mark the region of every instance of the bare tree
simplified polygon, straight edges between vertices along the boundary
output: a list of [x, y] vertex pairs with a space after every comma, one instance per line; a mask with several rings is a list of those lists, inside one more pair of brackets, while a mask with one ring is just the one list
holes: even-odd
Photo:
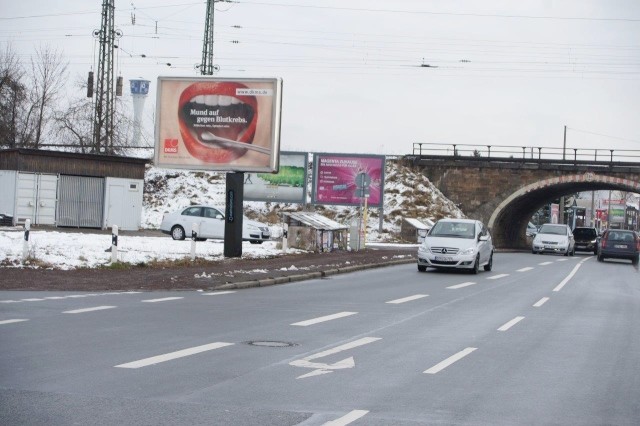
[[22, 81], [24, 72], [21, 66], [17, 54], [9, 43], [4, 52], [0, 52], [0, 147], [4, 146], [12, 149], [20, 144], [19, 134], [23, 134], [23, 130], [24, 124], [21, 119], [21, 114], [26, 102], [27, 91]]
[[32, 117], [35, 134], [33, 142], [33, 148], [39, 148], [43, 133], [52, 116], [59, 93], [64, 87], [67, 74], [67, 63], [63, 62], [63, 58], [61, 53], [48, 47], [41, 47], [36, 50], [36, 58], [31, 60], [32, 82], [32, 87], [31, 98], [34, 108], [34, 112]]

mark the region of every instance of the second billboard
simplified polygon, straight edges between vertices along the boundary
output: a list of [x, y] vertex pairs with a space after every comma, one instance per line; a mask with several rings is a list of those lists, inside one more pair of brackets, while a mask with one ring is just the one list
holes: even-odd
[[385, 157], [377, 155], [349, 154], [336, 154], [323, 153], [314, 155], [314, 169], [311, 202], [315, 204], [325, 204], [357, 206], [367, 198], [369, 207], [382, 207], [383, 200]]

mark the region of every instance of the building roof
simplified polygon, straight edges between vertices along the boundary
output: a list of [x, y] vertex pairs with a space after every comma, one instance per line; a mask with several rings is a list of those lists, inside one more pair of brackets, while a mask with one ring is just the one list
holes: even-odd
[[419, 220], [414, 218], [404, 218], [404, 220], [412, 226], [417, 229], [422, 229], [426, 230], [430, 229], [433, 225], [433, 223], [430, 225], [426, 224]]
[[292, 212], [290, 213], [283, 213], [284, 215], [289, 217], [292, 219], [300, 222], [315, 229], [322, 230], [336, 230], [349, 229], [348, 225], [341, 224], [314, 212]]

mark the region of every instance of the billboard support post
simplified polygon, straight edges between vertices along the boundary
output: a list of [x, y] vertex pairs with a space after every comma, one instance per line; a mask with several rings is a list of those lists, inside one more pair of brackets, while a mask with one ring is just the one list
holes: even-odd
[[242, 257], [242, 251], [243, 212], [243, 196], [244, 172], [226, 173], [226, 206], [225, 219], [224, 242], [224, 257]]

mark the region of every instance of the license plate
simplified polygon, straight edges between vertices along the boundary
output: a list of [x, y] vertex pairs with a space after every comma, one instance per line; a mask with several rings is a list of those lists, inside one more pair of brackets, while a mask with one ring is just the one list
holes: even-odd
[[438, 261], [446, 261], [448, 262], [453, 261], [453, 258], [449, 256], [435, 256], [435, 260]]
[[551, 245], [545, 245], [544, 248], [548, 249], [552, 249], [556, 248], [555, 246]]
[[616, 245], [613, 247], [620, 249], [625, 249], [629, 247], [627, 245], [619, 244], [617, 245]]

